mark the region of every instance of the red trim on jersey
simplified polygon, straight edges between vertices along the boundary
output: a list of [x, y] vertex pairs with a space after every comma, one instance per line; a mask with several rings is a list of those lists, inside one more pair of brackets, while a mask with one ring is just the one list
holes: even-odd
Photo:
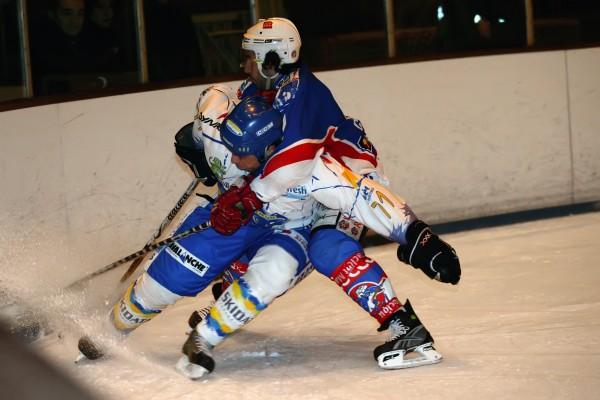
[[328, 128], [325, 143], [326, 151], [331, 154], [334, 158], [344, 166], [349, 168], [341, 157], [344, 157], [363, 160], [369, 162], [373, 167], [377, 168], [377, 160], [376, 155], [368, 151], [357, 149], [353, 143], [346, 140], [335, 138], [335, 134], [338, 128], [333, 126]]
[[320, 148], [325, 147], [328, 153], [345, 167], [350, 169], [343, 160], [342, 157], [347, 157], [353, 159], [359, 159], [370, 163], [373, 167], [377, 167], [377, 158], [372, 152], [358, 150], [350, 141], [336, 139], [334, 136], [338, 128], [330, 125], [324, 138], [320, 140], [316, 141], [298, 142], [290, 147], [282, 150], [268, 160], [263, 171], [262, 176], [264, 177], [270, 174], [279, 168], [284, 167], [299, 162], [313, 159]]
[[274, 171], [282, 167], [290, 165], [299, 162], [314, 159], [318, 151], [324, 146], [322, 141], [317, 142], [309, 142], [301, 143], [289, 148], [284, 149], [276, 154], [268, 160], [262, 173], [262, 177], [265, 177]]

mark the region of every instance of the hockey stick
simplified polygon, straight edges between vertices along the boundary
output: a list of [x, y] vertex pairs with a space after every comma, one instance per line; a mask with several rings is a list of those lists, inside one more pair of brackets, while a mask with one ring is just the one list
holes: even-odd
[[[195, 178], [190, 184], [173, 209], [169, 213], [161, 223], [157, 230], [156, 230], [148, 241], [145, 246], [147, 246], [151, 244], [162, 235], [164, 229], [170, 224], [192, 194], [198, 185], [204, 179]], [[145, 255], [143, 255], [134, 260], [130, 266], [120, 279], [121, 283], [126, 281], [134, 272], [145, 257]]]
[[189, 236], [195, 233], [203, 231], [211, 227], [210, 221], [207, 221], [188, 230], [158, 242], [147, 245], [140, 250], [114, 262], [94, 272], [89, 274], [67, 286], [66, 289], [70, 289], [88, 281], [94, 277], [113, 269], [118, 266], [145, 255], [150, 252]]

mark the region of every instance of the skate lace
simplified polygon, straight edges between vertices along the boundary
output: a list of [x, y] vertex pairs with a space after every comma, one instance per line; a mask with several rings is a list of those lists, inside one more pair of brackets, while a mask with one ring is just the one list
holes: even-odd
[[206, 341], [197, 333], [193, 335], [193, 340], [195, 345], [197, 349], [203, 352], [210, 354], [212, 349], [212, 346]]
[[390, 337], [387, 341], [387, 342], [391, 342], [396, 340], [405, 335], [410, 329], [410, 327], [404, 324], [399, 320], [395, 320], [391, 322], [390, 323]]
[[212, 307], [214, 303], [215, 302], [211, 302], [209, 305], [197, 311], [201, 318], [204, 319], [210, 314], [210, 310]]

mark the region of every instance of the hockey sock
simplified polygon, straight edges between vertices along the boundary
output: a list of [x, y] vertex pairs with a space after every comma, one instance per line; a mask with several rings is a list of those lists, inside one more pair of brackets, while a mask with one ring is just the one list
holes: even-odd
[[123, 296], [113, 307], [110, 314], [110, 319], [115, 328], [122, 333], [128, 333], [153, 318], [161, 312], [161, 310], [154, 310], [145, 308], [138, 299], [135, 293], [135, 281], [128, 288]]
[[356, 252], [339, 265], [333, 272], [330, 278], [338, 284], [346, 293], [350, 297], [381, 324], [385, 322], [392, 314], [403, 306], [398, 300], [391, 284], [382, 268], [373, 260], [365, 255], [363, 252]]
[[233, 262], [223, 273], [220, 280], [215, 282], [212, 286], [211, 290], [213, 295], [214, 300], [217, 300], [222, 293], [236, 280], [247, 272], [248, 267], [248, 263], [242, 262], [238, 260]]
[[211, 309], [209, 314], [203, 322], [197, 327], [199, 334], [209, 342], [213, 346], [215, 346], [235, 331], [248, 323], [267, 307], [267, 304], [262, 303], [252, 292], [252, 291], [243, 277], [233, 282], [222, 294]]

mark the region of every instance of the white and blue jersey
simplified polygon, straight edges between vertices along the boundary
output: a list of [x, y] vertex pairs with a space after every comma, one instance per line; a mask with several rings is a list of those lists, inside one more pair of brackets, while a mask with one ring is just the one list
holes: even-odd
[[[251, 259], [260, 247], [271, 244], [281, 247], [296, 259], [301, 270], [308, 264], [307, 252], [308, 238], [313, 218], [316, 201], [310, 196], [308, 186], [300, 184], [290, 189], [285, 194], [272, 202], [265, 203], [262, 209], [254, 213], [251, 221], [229, 237], [222, 235], [211, 229], [206, 230], [182, 239], [166, 248], [157, 255], [148, 269], [148, 274], [163, 287], [180, 296], [193, 296], [201, 291], [228, 266], [234, 261], [243, 257]], [[218, 85], [204, 91], [198, 102], [193, 132], [195, 142], [199, 148], [203, 148], [205, 156], [211, 169], [218, 180], [220, 190], [226, 190], [233, 185], [240, 185], [246, 172], [239, 169], [231, 162], [231, 154], [221, 141], [219, 129], [221, 123], [234, 106], [235, 94], [226, 86]], [[197, 208], [187, 217], [176, 233], [184, 231], [209, 220], [212, 204], [206, 204]]]

